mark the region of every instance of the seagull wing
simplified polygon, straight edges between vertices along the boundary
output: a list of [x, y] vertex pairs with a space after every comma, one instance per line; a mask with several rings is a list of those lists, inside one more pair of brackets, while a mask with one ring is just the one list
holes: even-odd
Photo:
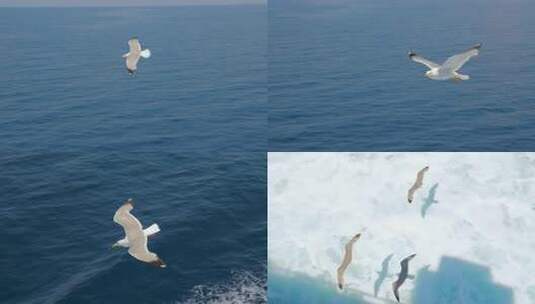
[[420, 186], [416, 183], [408, 190], [408, 194], [407, 199], [410, 204], [412, 202], [414, 197], [414, 193], [419, 187]]
[[131, 255], [135, 258], [143, 262], [149, 263], [156, 266], [161, 267], [166, 267], [165, 263], [154, 253], [149, 251], [147, 245], [147, 237], [143, 233], [137, 236], [133, 241], [129, 239], [130, 245], [128, 252]]
[[130, 212], [133, 208], [133, 201], [130, 199], [124, 203], [116, 212], [113, 218], [114, 222], [122, 226], [128, 239], [135, 238], [139, 234], [143, 234], [142, 229], [142, 225], [137, 218], [133, 216]]
[[140, 53], [142, 50], [141, 45], [138, 39], [137, 38], [133, 38], [129, 40], [128, 43], [130, 49], [130, 53]]
[[142, 50], [141, 45], [138, 39], [137, 38], [133, 38], [128, 41], [129, 49], [129, 54], [126, 59], [126, 64], [127, 68], [131, 74], [137, 70], [137, 64], [140, 59], [141, 54]]
[[440, 65], [429, 60], [415, 53], [411, 52], [409, 54], [409, 58], [415, 62], [420, 63], [425, 65], [430, 69], [432, 69], [440, 67]]
[[477, 45], [462, 53], [453, 56], [447, 59], [444, 63], [441, 68], [445, 70], [447, 70], [455, 72], [458, 70], [467, 62], [473, 57], [478, 55], [479, 53], [479, 49], [481, 48], [481, 44], [477, 44]]
[[392, 284], [393, 290], [393, 292], [398, 302], [400, 301], [399, 294], [399, 288], [402, 286], [408, 275], [408, 264], [410, 260], [416, 256], [416, 254], [413, 254], [405, 258], [400, 262], [401, 270], [398, 276], [398, 279]]
[[[398, 282], [400, 285], [400, 287], [408, 276], [409, 268], [409, 263], [416, 255], [417, 254], [413, 254], [409, 256], [408, 256], [401, 261], [400, 263], [401, 267], [400, 278], [399, 277]], [[399, 280], [400, 279], [402, 279], [402, 281]]]
[[339, 289], [343, 289], [344, 281], [344, 274], [347, 268], [351, 262], [352, 260], [352, 255], [353, 245], [360, 237], [360, 233], [356, 235], [345, 245], [345, 252], [342, 263], [341, 264], [338, 268], [337, 271], [337, 277], [338, 285]]
[[399, 293], [399, 286], [400, 286], [397, 281], [392, 284], [393, 286], [393, 292], [395, 297], [398, 302], [400, 302]]
[[426, 166], [417, 173], [417, 178], [416, 182], [420, 187], [423, 183], [423, 180], [425, 172], [430, 168]]
[[411, 203], [413, 199], [414, 193], [417, 190], [423, 185], [423, 180], [425, 172], [430, 168], [426, 167], [422, 169], [417, 173], [417, 177], [415, 182], [408, 192], [408, 202]]
[[137, 70], [137, 64], [140, 58], [140, 54], [139, 53], [135, 54], [136, 53], [130, 53], [130, 55], [128, 55], [126, 59], [126, 63], [127, 69], [131, 72], [133, 72]]
[[132, 200], [129, 200], [118, 209], [115, 214], [113, 220], [124, 228], [125, 233], [130, 245], [128, 252], [135, 258], [141, 261], [152, 264], [159, 267], [166, 267], [165, 263], [155, 254], [149, 251], [147, 247], [147, 236], [143, 233], [142, 226], [139, 220], [130, 213], [133, 208]]

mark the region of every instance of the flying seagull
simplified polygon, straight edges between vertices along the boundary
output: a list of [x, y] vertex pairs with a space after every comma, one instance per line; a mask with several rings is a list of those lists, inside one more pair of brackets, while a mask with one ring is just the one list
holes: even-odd
[[415, 183], [413, 185], [408, 191], [408, 201], [410, 204], [413, 200], [414, 192], [418, 189], [423, 185], [423, 179], [425, 172], [427, 172], [429, 168], [429, 166], [427, 166], [425, 167], [419, 171], [418, 171]]
[[399, 274], [398, 278], [392, 285], [394, 294], [398, 302], [400, 302], [398, 290], [399, 288], [409, 276], [408, 273], [408, 264], [410, 260], [414, 258], [417, 254], [413, 254], [403, 259], [400, 264], [401, 266], [401, 271]]
[[425, 76], [431, 79], [436, 80], [467, 80], [471, 78], [467, 75], [463, 75], [456, 72], [473, 57], [478, 55], [482, 44], [478, 44], [464, 52], [450, 57], [441, 65], [438, 64], [424, 58], [413, 52], [409, 52], [409, 58], [414, 61], [423, 64], [427, 66], [430, 70], [425, 73]]
[[121, 56], [126, 59], [126, 66], [129, 74], [132, 75], [136, 72], [137, 68], [137, 64], [141, 57], [146, 58], [150, 58], [151, 54], [150, 50], [146, 49], [142, 50], [142, 48], [138, 38], [134, 37], [128, 41], [129, 48], [129, 52]]
[[111, 248], [120, 247], [129, 248], [128, 253], [135, 258], [143, 262], [151, 264], [155, 266], [164, 268], [166, 265], [156, 254], [149, 251], [147, 247], [147, 243], [148, 237], [160, 231], [159, 226], [154, 224], [144, 230], [139, 220], [130, 213], [133, 208], [133, 203], [132, 199], [128, 199], [116, 212], [113, 218], [114, 222], [115, 222], [122, 226], [125, 232], [125, 238], [118, 241]]
[[360, 238], [361, 234], [360, 233], [356, 235], [345, 245], [345, 256], [344, 254], [343, 260], [340, 266], [338, 267], [337, 272], [337, 277], [338, 285], [339, 289], [343, 289], [344, 281], [344, 275], [345, 271], [351, 262], [352, 260], [352, 256], [353, 244]]

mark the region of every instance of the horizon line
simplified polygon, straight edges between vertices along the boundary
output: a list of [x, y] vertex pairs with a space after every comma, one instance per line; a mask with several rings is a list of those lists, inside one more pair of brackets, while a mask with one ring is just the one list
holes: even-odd
[[17, 3], [19, 4], [12, 3], [6, 4], [0, 3], [0, 7], [5, 8], [144, 8], [167, 7], [175, 7], [198, 6], [235, 6], [239, 5], [256, 6], [267, 6], [267, 1], [258, 1], [257, 3], [249, 1], [240, 2], [236, 1], [237, 2], [223, 3], [173, 3], [161, 3], [133, 4], [123, 4], [119, 3], [111, 4], [105, 4], [101, 3], [95, 4], [91, 4], [87, 3], [83, 4], [39, 4], [35, 3], [23, 4]]

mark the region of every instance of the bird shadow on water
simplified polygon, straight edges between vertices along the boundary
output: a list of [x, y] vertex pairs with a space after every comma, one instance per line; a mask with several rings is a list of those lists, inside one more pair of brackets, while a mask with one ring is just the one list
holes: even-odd
[[387, 277], [389, 272], [388, 270], [390, 261], [393, 256], [393, 254], [389, 254], [382, 262], [382, 266], [381, 270], [376, 273], [378, 273], [378, 277], [374, 284], [374, 296], [377, 296], [380, 288], [384, 281]]
[[431, 271], [427, 268], [420, 269], [416, 276], [415, 287], [412, 291], [412, 304], [447, 303], [482, 304], [513, 304], [513, 293], [512, 288], [493, 282], [489, 267], [480, 265], [456, 258], [445, 256], [441, 259], [438, 271]]
[[438, 204], [438, 200], [435, 199], [436, 192], [439, 185], [438, 183], [435, 183], [431, 188], [429, 191], [428, 196], [424, 199], [424, 203], [421, 208], [421, 214], [422, 218], [425, 218], [427, 211], [433, 204]]

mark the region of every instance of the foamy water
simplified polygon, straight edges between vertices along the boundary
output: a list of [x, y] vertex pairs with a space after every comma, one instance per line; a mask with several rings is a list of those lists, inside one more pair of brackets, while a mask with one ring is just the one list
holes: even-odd
[[267, 294], [266, 296], [267, 284], [265, 274], [258, 275], [248, 272], [234, 272], [232, 277], [228, 282], [217, 285], [202, 285], [196, 286], [193, 290], [193, 296], [185, 301], [177, 302], [177, 304], [234, 304], [249, 303], [254, 304], [267, 302]]
[[[268, 169], [269, 199], [268, 208], [269, 229], [268, 261], [272, 272], [283, 278], [296, 277], [313, 281], [336, 295], [356, 293], [367, 303], [389, 303], [393, 298], [391, 284], [400, 268], [399, 261], [413, 252], [418, 255], [410, 262], [410, 273], [416, 275], [416, 279], [406, 281], [400, 290], [401, 298], [407, 303], [429, 303], [430, 296], [437, 303], [510, 303], [528, 304], [534, 301], [535, 280], [531, 275], [535, 269], [535, 261], [531, 256], [534, 249], [535, 213], [533, 205], [535, 194], [535, 154], [425, 153], [380, 154], [352, 153], [332, 154], [326, 153], [270, 153]], [[346, 292], [335, 292], [335, 272], [342, 258], [344, 244], [357, 232], [363, 232], [361, 239], [354, 246], [354, 261], [346, 273]], [[424, 186], [417, 192], [413, 204], [407, 204], [407, 191], [414, 181], [417, 171], [428, 164], [430, 168], [424, 179]], [[304, 287], [301, 293], [316, 292]], [[387, 270], [383, 269], [382, 264], [386, 259]]]

